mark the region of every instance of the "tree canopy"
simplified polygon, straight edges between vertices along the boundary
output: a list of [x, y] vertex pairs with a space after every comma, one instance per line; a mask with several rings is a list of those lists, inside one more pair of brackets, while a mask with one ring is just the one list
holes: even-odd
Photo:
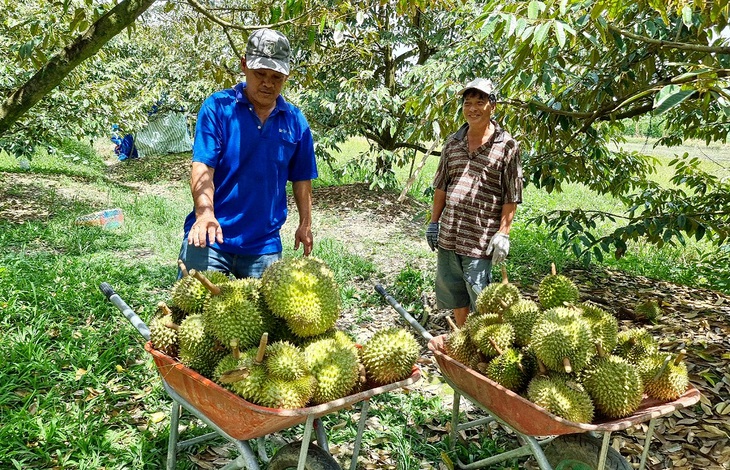
[[[608, 213], [581, 206], [539, 215], [535, 220], [553, 228], [579, 257], [601, 259], [607, 252], [621, 258], [631, 241], [642, 239], [659, 246], [683, 242], [689, 237], [710, 239], [727, 257], [730, 225], [730, 183], [703, 171], [699, 161], [680, 154], [670, 163], [674, 172], [671, 187], [662, 187], [650, 179], [658, 162], [650, 156], [617, 150], [629, 122], [649, 116], [666, 124], [657, 145], [674, 146], [690, 139], [726, 143], [728, 133], [730, 54], [727, 1], [693, 0], [546, 0], [514, 1], [400, 0], [325, 2], [302, 0], [275, 1], [189, 0], [183, 2], [144, 0], [99, 1], [84, 0], [4, 2], [5, 17], [0, 22], [0, 52], [14, 60], [0, 64], [0, 147], [20, 147], [56, 134], [83, 136], [103, 135], [113, 121], [133, 128], [145, 122], [146, 108], [163, 93], [194, 112], [208, 93], [239, 80], [238, 62], [249, 31], [266, 25], [282, 29], [291, 38], [296, 63], [286, 94], [305, 111], [317, 135], [319, 156], [327, 161], [328, 152], [352, 136], [362, 136], [371, 143], [371, 151], [360, 160], [380, 182], [388, 185], [392, 167], [409, 163], [418, 152], [438, 154], [442, 140], [460, 124], [458, 88], [473, 76], [490, 76], [499, 86], [498, 119], [520, 140], [525, 172], [530, 183], [555, 193], [568, 183], [581, 183], [597, 193], [611, 195], [629, 209]], [[606, 219], [616, 223], [613, 233], [599, 235], [595, 228]]]

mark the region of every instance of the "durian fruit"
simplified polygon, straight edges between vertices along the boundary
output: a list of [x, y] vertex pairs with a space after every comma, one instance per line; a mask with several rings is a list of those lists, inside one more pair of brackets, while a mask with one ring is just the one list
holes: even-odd
[[313, 395], [316, 385], [316, 380], [313, 376], [308, 374], [303, 376], [298, 379], [291, 381], [274, 378], [268, 378], [263, 385], [261, 392], [261, 398], [258, 404], [271, 408], [292, 409], [305, 407]]
[[501, 352], [496, 358], [492, 359], [484, 369], [484, 375], [508, 389], [517, 392], [522, 390], [534, 374], [535, 364], [533, 357], [521, 350], [513, 348], [509, 348]]
[[538, 287], [538, 300], [543, 309], [548, 309], [567, 305], [577, 303], [579, 299], [579, 292], [577, 286], [568, 278], [562, 275], [556, 273], [555, 263], [551, 264], [551, 274], [544, 277]]
[[648, 299], [637, 302], [634, 308], [635, 314], [638, 319], [646, 319], [652, 323], [656, 323], [663, 313], [659, 301], [655, 299]]
[[267, 304], [273, 314], [286, 320], [292, 332], [301, 337], [308, 337], [320, 334], [333, 327], [340, 313], [341, 305], [340, 292], [332, 272], [322, 260], [312, 256], [297, 258], [284, 258], [275, 262], [266, 269], [262, 276], [262, 290]]
[[635, 364], [631, 364], [624, 359], [614, 355], [606, 355], [600, 347], [598, 347], [599, 353], [581, 374], [583, 384], [593, 400], [595, 407], [605, 416], [609, 418], [622, 418], [635, 412], [641, 404], [643, 393], [643, 384], [638, 370]]
[[596, 352], [590, 325], [581, 315], [580, 311], [574, 308], [562, 307], [555, 307], [542, 313], [535, 325], [532, 334], [531, 345], [538, 359], [550, 370], [569, 372], [577, 372], [584, 368]]
[[298, 379], [310, 372], [305, 359], [304, 353], [297, 347], [290, 343], [281, 341], [272, 343], [266, 348], [265, 359], [265, 364], [267, 372], [270, 377], [288, 381], [293, 381]]
[[476, 347], [473, 343], [466, 330], [458, 327], [449, 316], [447, 320], [452, 329], [445, 339], [444, 344], [444, 349], [447, 355], [459, 362], [469, 367], [474, 368], [480, 362], [479, 353]]
[[228, 352], [215, 341], [214, 337], [205, 331], [202, 315], [198, 314], [189, 315], [182, 321], [177, 330], [178, 337], [180, 362], [206, 377], [211, 377], [213, 370], [218, 363]]
[[513, 326], [515, 334], [515, 344], [519, 346], [527, 346], [530, 342], [534, 325], [540, 314], [540, 309], [537, 303], [529, 299], [521, 299], [510, 306], [503, 314], [503, 320]]
[[487, 360], [498, 356], [500, 350], [505, 350], [513, 345], [515, 337], [514, 329], [511, 324], [505, 323], [495, 323], [487, 325], [483, 324], [474, 329], [470, 334], [472, 340], [480, 352], [484, 355]]
[[359, 384], [361, 373], [357, 346], [344, 332], [338, 331], [311, 342], [304, 349], [304, 356], [307, 365], [316, 379], [316, 384], [311, 403], [318, 404], [328, 402], [346, 396]]
[[643, 359], [659, 352], [658, 345], [656, 341], [648, 331], [641, 328], [632, 328], [618, 333], [617, 340], [617, 344], [613, 351], [614, 354], [625, 359], [629, 362], [635, 364], [639, 362]]
[[537, 375], [530, 382], [527, 389], [527, 397], [532, 402], [553, 414], [573, 422], [584, 423], [591, 423], [594, 417], [595, 409], [592, 399], [583, 386], [573, 379], [564, 374], [557, 374], [553, 375]]
[[[193, 276], [189, 273], [174, 283], [171, 292], [171, 296], [173, 304], [183, 310], [187, 315], [198, 314], [202, 313], [205, 302], [209, 295], [208, 289]], [[199, 273], [215, 285], [223, 285], [231, 279], [228, 276], [221, 272], [209, 270]], [[187, 269], [182, 271], [187, 274]]]
[[480, 314], [497, 314], [502, 313], [521, 298], [518, 288], [509, 282], [505, 266], [502, 264], [502, 282], [489, 284], [478, 295], [476, 301], [476, 311]]
[[[232, 369], [230, 364], [225, 364], [221, 361], [217, 368], [220, 375], [218, 381], [222, 383], [244, 399], [256, 404], [260, 404], [263, 399], [263, 389], [268, 377], [267, 371], [259, 352], [259, 348], [250, 348], [242, 353], [235, 363]], [[245, 373], [239, 373], [240, 370]], [[237, 349], [234, 349], [234, 354]]]
[[360, 357], [366, 369], [368, 378], [379, 384], [388, 384], [405, 379], [411, 375], [413, 367], [420, 355], [420, 347], [413, 334], [402, 328], [394, 327], [377, 331], [362, 347]]
[[169, 308], [163, 301], [158, 304], [158, 310], [155, 317], [151, 321], [149, 326], [150, 334], [150, 340], [154, 348], [170, 356], [176, 356], [178, 349], [177, 331], [174, 327], [175, 324], [172, 313]]
[[644, 383], [644, 390], [647, 395], [654, 398], [665, 401], [670, 401], [676, 399], [686, 392], [689, 385], [688, 373], [686, 365], [683, 360], [687, 352], [683, 350], [675, 357], [664, 354], [658, 354], [651, 356], [645, 360], [653, 363], [646, 371]]
[[617, 343], [618, 327], [618, 321], [613, 315], [594, 304], [586, 302], [577, 305], [582, 312], [582, 317], [589, 322], [593, 335], [593, 342], [598, 344], [606, 351], [612, 351], [615, 347]]
[[223, 344], [230, 348], [236, 345], [240, 349], [247, 349], [256, 345], [262, 334], [268, 330], [269, 326], [266, 322], [267, 318], [261, 307], [262, 303], [260, 296], [260, 280], [252, 278], [237, 279], [225, 283], [220, 286], [213, 284], [194, 270], [191, 270], [191, 276], [196, 278], [211, 292], [206, 301], [203, 312], [206, 329], [212, 334]]

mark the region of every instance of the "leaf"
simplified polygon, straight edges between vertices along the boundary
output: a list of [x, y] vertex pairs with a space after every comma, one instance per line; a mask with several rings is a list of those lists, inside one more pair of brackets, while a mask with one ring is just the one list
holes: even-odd
[[557, 21], [553, 24], [555, 25], [554, 31], [555, 31], [556, 38], [560, 47], [564, 47], [566, 40], [566, 36], [565, 31], [563, 26], [563, 22]]
[[682, 20], [685, 26], [689, 28], [692, 26], [692, 9], [689, 5], [685, 5], [681, 10], [682, 14]]
[[687, 90], [683, 90], [677, 85], [669, 85], [662, 88], [655, 98], [654, 103], [654, 114], [658, 116], [666, 112], [680, 104], [695, 92], [695, 89]]
[[527, 15], [529, 19], [533, 20], [537, 19], [541, 10], [541, 4], [544, 8], [544, 4], [543, 3], [536, 0], [532, 0], [529, 4], [528, 6]]
[[551, 22], [545, 22], [536, 28], [535, 32], [533, 36], [532, 44], [537, 45], [542, 45], [546, 38], [551, 26]]

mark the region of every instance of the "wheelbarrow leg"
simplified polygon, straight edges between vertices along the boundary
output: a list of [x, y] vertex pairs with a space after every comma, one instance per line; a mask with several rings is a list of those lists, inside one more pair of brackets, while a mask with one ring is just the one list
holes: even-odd
[[609, 445], [610, 443], [611, 431], [606, 431], [603, 435], [603, 440], [598, 465], [598, 470], [603, 470], [605, 467]]
[[450, 451], [454, 451], [456, 443], [458, 432], [459, 411], [460, 407], [461, 394], [454, 388], [454, 392], [452, 408], [452, 424], [450, 432]]
[[359, 455], [362, 437], [364, 430], [370, 405], [369, 399], [367, 399], [362, 402], [361, 414], [358, 426], [356, 438], [353, 447], [353, 455], [351, 461], [350, 470], [356, 470], [357, 464], [357, 459]]
[[302, 443], [298, 463], [297, 470], [304, 470], [310, 442], [314, 423], [314, 415], [309, 415], [306, 422], [304, 432], [302, 439]]
[[644, 470], [649, 450], [650, 442], [653, 436], [654, 431], [656, 423], [656, 418], [650, 420], [645, 440], [644, 447], [642, 454], [640, 463], [639, 470]]
[[182, 408], [180, 404], [173, 400], [171, 409], [170, 424], [167, 457], [167, 462], [166, 466], [167, 470], [174, 470], [176, 466], [177, 445], [179, 434], [179, 419]]

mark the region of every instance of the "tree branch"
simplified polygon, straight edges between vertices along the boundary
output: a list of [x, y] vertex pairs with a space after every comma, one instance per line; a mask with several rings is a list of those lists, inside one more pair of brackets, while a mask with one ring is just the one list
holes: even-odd
[[721, 54], [730, 54], [730, 47], [717, 47], [694, 44], [690, 44], [671, 41], [658, 40], [630, 32], [622, 29], [612, 24], [608, 24], [608, 29], [635, 40], [655, 45], [662, 48], [678, 49], [699, 52]]
[[244, 31], [250, 31], [265, 28], [273, 28], [296, 22], [302, 18], [311, 16], [315, 12], [321, 8], [319, 7], [315, 7], [302, 13], [302, 14], [297, 17], [275, 23], [262, 25], [251, 25], [245, 26], [234, 24], [224, 20], [210, 12], [206, 7], [202, 5], [196, 0], [186, 0], [189, 5], [212, 22], [226, 28]]

